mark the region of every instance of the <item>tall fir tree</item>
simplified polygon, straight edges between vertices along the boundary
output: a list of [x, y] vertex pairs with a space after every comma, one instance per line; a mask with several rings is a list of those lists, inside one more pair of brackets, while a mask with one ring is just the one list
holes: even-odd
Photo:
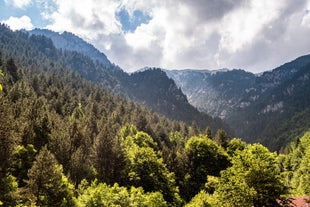
[[62, 171], [62, 166], [58, 164], [53, 154], [44, 146], [40, 151], [36, 158], [32, 167], [28, 172], [28, 176], [29, 180], [27, 181], [26, 190], [29, 199], [35, 201], [36, 205], [41, 206], [74, 206], [75, 204], [73, 198], [73, 185], [69, 183], [68, 179], [64, 175]]

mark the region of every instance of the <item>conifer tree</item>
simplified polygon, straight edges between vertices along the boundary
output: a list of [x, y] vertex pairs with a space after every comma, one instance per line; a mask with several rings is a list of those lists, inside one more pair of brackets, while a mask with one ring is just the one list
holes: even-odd
[[215, 136], [215, 140], [217, 144], [225, 148], [227, 147], [228, 142], [228, 138], [226, 132], [224, 130], [220, 129], [221, 130], [218, 130]]
[[36, 205], [41, 206], [74, 206], [73, 195], [73, 185], [69, 183], [67, 179], [64, 175], [62, 171], [62, 166], [58, 164], [53, 154], [44, 146], [40, 151], [36, 158], [32, 167], [28, 172], [28, 176], [29, 180], [27, 182], [26, 191], [29, 196], [28, 198], [35, 201]]
[[18, 71], [18, 69], [13, 58], [11, 58], [7, 61], [6, 65], [6, 69], [8, 73], [11, 77], [10, 78], [10, 83], [12, 84], [16, 82], [19, 78]]
[[208, 138], [212, 139], [212, 134], [211, 129], [212, 128], [208, 127], [205, 129], [205, 133]]

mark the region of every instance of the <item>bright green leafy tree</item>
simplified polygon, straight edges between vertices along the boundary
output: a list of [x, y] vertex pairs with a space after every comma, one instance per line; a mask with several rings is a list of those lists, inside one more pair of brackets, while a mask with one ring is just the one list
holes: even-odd
[[202, 137], [192, 137], [186, 142], [185, 149], [186, 156], [188, 157], [188, 164], [187, 169], [183, 169], [187, 172], [184, 179], [184, 183], [181, 189], [182, 190], [182, 194], [188, 201], [195, 195], [202, 189], [203, 189], [207, 180], [208, 175], [218, 176], [221, 170], [226, 169], [229, 165], [228, 157], [225, 151], [212, 140], [207, 137], [200, 136]]
[[136, 131], [135, 127], [128, 125], [121, 130], [121, 135], [128, 135], [127, 137], [123, 137], [125, 152], [128, 164], [127, 170], [127, 174], [129, 179], [129, 183], [134, 186], [138, 187], [142, 187], [147, 192], [151, 192], [158, 191], [162, 193], [166, 201], [170, 203], [177, 203], [181, 200], [178, 195], [178, 190], [175, 184], [174, 174], [169, 171], [164, 163], [162, 158], [158, 152], [153, 148], [156, 148], [156, 144], [151, 137], [147, 134], [143, 132]]
[[238, 138], [234, 138], [232, 139], [228, 142], [226, 150], [228, 154], [232, 157], [236, 155], [241, 151], [245, 149], [247, 145], [245, 142]]
[[245, 207], [252, 206], [256, 207], [269, 206], [278, 206], [276, 199], [280, 198], [281, 195], [287, 193], [287, 189], [283, 181], [283, 177], [280, 172], [279, 166], [277, 162], [277, 157], [275, 153], [271, 153], [267, 148], [259, 144], [252, 144], [254, 145], [249, 145], [242, 151], [236, 154], [231, 160], [232, 166], [221, 172], [221, 176], [219, 180], [219, 184], [215, 193], [218, 195], [223, 206], [236, 207]]
[[310, 147], [309, 149], [310, 143], [310, 132], [304, 134], [298, 141], [297, 145], [292, 147], [291, 153], [287, 155], [286, 160], [286, 171], [287, 177], [292, 188], [292, 194], [299, 195], [309, 195], [310, 193]]
[[77, 203], [79, 207], [93, 207], [97, 206], [108, 207], [135, 207], [139, 206], [144, 207], [166, 207], [168, 206], [161, 193], [159, 192], [153, 192], [145, 193], [141, 187], [136, 188], [132, 187], [128, 189], [124, 187], [120, 187], [117, 183], [112, 186], [109, 186], [104, 183], [99, 183], [96, 181], [94, 181], [89, 185], [84, 179], [79, 186], [78, 192], [79, 194], [77, 198]]
[[203, 190], [202, 190], [194, 197], [193, 198], [189, 203], [184, 206], [187, 207], [208, 207], [219, 206], [217, 205], [216, 204], [216, 200], [214, 196], [209, 194]]

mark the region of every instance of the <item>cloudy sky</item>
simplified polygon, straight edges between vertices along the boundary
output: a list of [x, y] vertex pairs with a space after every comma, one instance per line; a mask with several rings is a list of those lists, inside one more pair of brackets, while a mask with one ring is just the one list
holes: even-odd
[[47, 28], [58, 32], [69, 31], [83, 38], [105, 53], [111, 61], [117, 64], [127, 71], [133, 71], [146, 66], [174, 69], [203, 69], [240, 68], [254, 72], [260, 72], [274, 68], [301, 55], [310, 54], [310, 0], [82, 0], [0, 0], [0, 22], [5, 23], [15, 30], [23, 28], [29, 30], [35, 28]]

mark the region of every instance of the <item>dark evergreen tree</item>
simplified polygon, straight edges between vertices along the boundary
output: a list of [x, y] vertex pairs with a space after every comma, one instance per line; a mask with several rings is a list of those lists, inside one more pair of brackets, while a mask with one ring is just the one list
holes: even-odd
[[73, 185], [69, 183], [67, 178], [64, 175], [62, 171], [62, 166], [58, 164], [53, 154], [45, 146], [41, 149], [39, 153], [36, 157], [33, 165], [28, 172], [28, 176], [29, 180], [27, 180], [26, 191], [29, 194], [28, 199], [35, 201], [35, 204], [39, 206], [74, 206], [73, 196]]
[[18, 69], [16, 65], [15, 64], [15, 60], [12, 58], [11, 58], [7, 61], [6, 66], [6, 70], [10, 76], [10, 83], [12, 84], [16, 82], [19, 78]]
[[212, 134], [212, 132], [210, 127], [207, 127], [205, 130], [205, 134], [208, 138], [213, 139]]
[[221, 130], [218, 130], [216, 134], [214, 140], [215, 138], [215, 141], [218, 145], [223, 147], [226, 148], [228, 143], [228, 138], [226, 132], [224, 130], [220, 129]]

